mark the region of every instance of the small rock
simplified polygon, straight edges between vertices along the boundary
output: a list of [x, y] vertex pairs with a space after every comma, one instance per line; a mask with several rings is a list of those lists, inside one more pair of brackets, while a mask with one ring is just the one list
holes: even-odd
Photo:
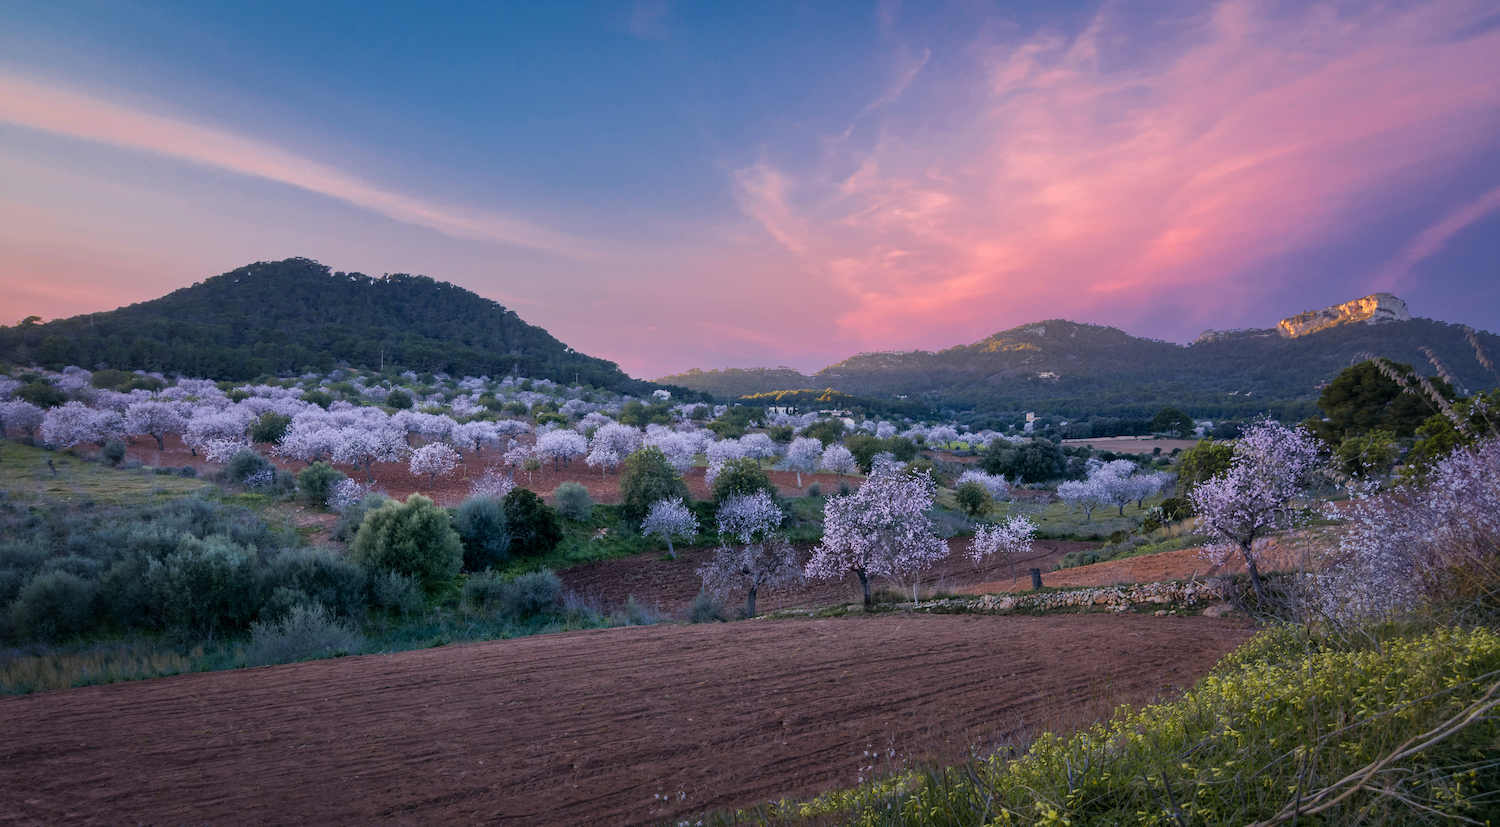
[[1215, 603], [1206, 607], [1203, 612], [1204, 617], [1225, 617], [1234, 615], [1234, 609], [1232, 605], [1228, 603]]
[[1154, 616], [1159, 617], [1164, 617], [1168, 615], [1168, 611], [1164, 610], [1158, 610], [1154, 612]]

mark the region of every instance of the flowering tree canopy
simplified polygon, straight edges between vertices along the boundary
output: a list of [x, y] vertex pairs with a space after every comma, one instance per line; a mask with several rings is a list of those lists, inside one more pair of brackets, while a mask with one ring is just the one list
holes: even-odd
[[559, 462], [570, 461], [573, 457], [586, 454], [588, 450], [588, 442], [584, 436], [569, 429], [555, 429], [539, 435], [535, 445], [535, 455], [541, 459], [553, 459], [554, 469], [559, 470]]
[[969, 482], [975, 483], [983, 487], [994, 500], [1004, 500], [1010, 497], [1011, 486], [1003, 475], [990, 474], [978, 469], [969, 469], [960, 474], [953, 484], [955, 488]]
[[91, 409], [81, 402], [72, 401], [48, 410], [44, 413], [40, 427], [44, 438], [49, 442], [65, 448], [87, 442], [103, 445], [108, 439], [124, 434], [124, 422], [122, 417], [114, 411]]
[[1500, 559], [1500, 440], [1491, 439], [1456, 451], [1432, 467], [1421, 489], [1406, 484], [1380, 496], [1353, 500], [1338, 516], [1347, 522], [1336, 553], [1315, 579], [1323, 613], [1338, 623], [1357, 623], [1384, 620], [1417, 606], [1425, 597], [1444, 599], [1444, 588], [1453, 572], [1495, 572]]
[[500, 445], [501, 435], [495, 423], [482, 420], [476, 420], [455, 426], [450, 432], [449, 441], [460, 450], [473, 450], [477, 459], [480, 457], [484, 448], [495, 448]]
[[820, 459], [820, 465], [824, 470], [832, 472], [841, 477], [845, 474], [854, 472], [858, 467], [857, 461], [851, 450], [841, 444], [834, 444], [827, 447], [823, 452]]
[[739, 441], [743, 456], [758, 460], [777, 456], [778, 452], [776, 444], [766, 433], [753, 433], [741, 437]]
[[1234, 446], [1234, 455], [1228, 471], [1196, 486], [1190, 497], [1198, 517], [1198, 530], [1214, 539], [1205, 549], [1206, 557], [1216, 564], [1224, 564], [1237, 549], [1244, 560], [1257, 596], [1263, 596], [1264, 592], [1253, 547], [1256, 540], [1272, 532], [1290, 527], [1292, 523], [1291, 501], [1307, 488], [1319, 464], [1319, 442], [1301, 426], [1289, 428], [1274, 420], [1266, 420], [1252, 424]]
[[866, 608], [872, 605], [870, 579], [875, 576], [889, 576], [925, 568], [948, 553], [947, 543], [935, 534], [928, 513], [934, 502], [935, 484], [927, 473], [905, 474], [897, 465], [877, 464], [862, 486], [850, 494], [831, 498], [826, 504], [824, 538], [805, 568], [808, 577], [824, 579], [838, 578], [852, 572], [860, 579]]
[[1058, 484], [1056, 492], [1059, 498], [1073, 507], [1080, 508], [1086, 512], [1086, 519], [1091, 520], [1092, 511], [1108, 501], [1102, 483], [1098, 478], [1091, 477], [1085, 480], [1069, 480]]
[[28, 436], [35, 436], [35, 431], [42, 423], [44, 419], [43, 409], [39, 406], [23, 400], [13, 400], [0, 403], [0, 435], [3, 435], [5, 429], [11, 427], [21, 428]]
[[802, 488], [802, 473], [813, 473], [820, 463], [824, 452], [821, 441], [815, 438], [807, 437], [797, 437], [788, 447], [786, 455], [778, 467], [784, 470], [790, 470], [796, 473], [798, 489]]
[[660, 536], [667, 541], [670, 558], [677, 559], [672, 543], [673, 536], [690, 537], [696, 535], [700, 528], [698, 520], [680, 497], [658, 500], [652, 504], [641, 526], [642, 534], [646, 536]]
[[992, 555], [998, 555], [1009, 563], [1014, 580], [1016, 575], [1015, 562], [1020, 555], [1029, 551], [1036, 527], [1028, 518], [1017, 516], [1002, 524], [982, 525], [977, 528], [968, 548], [968, 556], [977, 563]]
[[499, 501], [503, 499], [516, 485], [510, 477], [496, 473], [492, 468], [482, 476], [472, 482], [470, 488], [470, 496], [475, 497], [485, 497]]
[[430, 479], [430, 488], [435, 486], [436, 476], [450, 474], [459, 462], [460, 456], [451, 446], [439, 441], [421, 446], [413, 451], [409, 463], [409, 468], [414, 475], [428, 475]]
[[405, 433], [396, 428], [357, 424], [340, 429], [332, 454], [333, 461], [342, 464], [351, 464], [365, 471], [369, 481], [373, 482], [373, 472], [372, 467], [375, 462], [400, 462], [408, 450]]
[[169, 433], [181, 433], [186, 426], [186, 421], [176, 404], [158, 401], [141, 401], [130, 404], [125, 412], [124, 427], [127, 432], [133, 434], [148, 434], [154, 437], [158, 443], [159, 450], [164, 450], [164, 436]]
[[760, 588], [775, 588], [801, 578], [802, 572], [796, 561], [795, 551], [778, 530], [783, 518], [782, 512], [768, 493], [758, 491], [752, 494], [731, 496], [721, 504], [717, 517], [717, 528], [722, 542], [712, 559], [697, 571], [709, 591], [721, 595], [743, 588], [748, 591], [746, 617], [754, 617], [756, 599]]

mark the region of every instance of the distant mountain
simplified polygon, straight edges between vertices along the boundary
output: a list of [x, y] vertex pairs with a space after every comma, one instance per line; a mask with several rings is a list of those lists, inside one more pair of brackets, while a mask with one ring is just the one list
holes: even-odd
[[[731, 388], [740, 395], [801, 388], [831, 389], [855, 395], [923, 400], [939, 409], [1004, 412], [1029, 411], [1060, 416], [1149, 417], [1165, 405], [1177, 406], [1193, 416], [1217, 419], [1247, 417], [1269, 412], [1291, 420], [1314, 415], [1320, 386], [1366, 354], [1379, 355], [1435, 373], [1423, 348], [1429, 348], [1470, 391], [1495, 386], [1495, 377], [1478, 363], [1462, 327], [1403, 315], [1406, 305], [1387, 293], [1294, 317], [1275, 329], [1208, 332], [1190, 346], [1131, 336], [1115, 328], [1056, 319], [1008, 329], [975, 343], [938, 351], [865, 352], [809, 375], [786, 376], [785, 371], [699, 371], [658, 380], [727, 396], [720, 388]], [[1491, 355], [1500, 354], [1500, 337], [1481, 332], [1476, 335]], [[776, 386], [789, 378], [800, 383], [793, 387]]]
[[58, 367], [68, 364], [163, 371], [221, 380], [247, 380], [260, 375], [296, 373], [308, 367], [326, 371], [341, 361], [362, 369], [398, 368], [463, 375], [519, 375], [571, 383], [575, 379], [598, 387], [639, 393], [655, 386], [627, 376], [612, 362], [579, 353], [497, 303], [456, 286], [421, 275], [396, 274], [376, 278], [357, 273], [336, 272], [308, 258], [251, 264], [153, 300], [110, 311], [39, 323], [32, 320], [0, 329], [0, 359]]

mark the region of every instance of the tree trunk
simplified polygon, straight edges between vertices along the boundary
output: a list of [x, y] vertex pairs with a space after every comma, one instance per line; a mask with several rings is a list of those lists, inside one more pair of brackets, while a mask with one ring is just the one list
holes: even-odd
[[856, 569], [855, 571], [860, 581], [863, 591], [863, 604], [866, 611], [870, 610], [873, 606], [870, 582], [866, 572], [862, 569]]
[[1242, 543], [1241, 546], [1242, 555], [1246, 563], [1247, 569], [1250, 575], [1255, 595], [1258, 600], [1263, 600], [1265, 596], [1261, 578], [1258, 571], [1258, 567], [1251, 553], [1251, 544]]
[[669, 534], [666, 539], [667, 539], [669, 550], [669, 555], [672, 560], [678, 559], [672, 544], [671, 536]]
[[756, 616], [756, 601], [758, 586], [752, 586], [749, 590], [747, 604], [747, 619], [752, 618]]
[[163, 435], [154, 435], [158, 444], [159, 452], [164, 450], [164, 442]]
[[802, 479], [801, 475], [800, 470], [796, 471], [797, 484], [798, 490], [802, 489]]

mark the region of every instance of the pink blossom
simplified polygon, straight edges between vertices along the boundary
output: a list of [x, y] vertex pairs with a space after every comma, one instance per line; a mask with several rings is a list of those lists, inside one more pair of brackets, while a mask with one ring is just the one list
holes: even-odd
[[672, 537], [677, 536], [690, 537], [697, 534], [700, 527], [697, 519], [683, 502], [681, 498], [659, 500], [651, 505], [647, 515], [641, 526], [642, 534], [648, 537], [654, 535], [663, 537], [667, 541], [669, 554], [673, 559], [677, 558], [672, 544]]
[[876, 576], [891, 576], [924, 569], [948, 554], [947, 544], [935, 534], [928, 512], [933, 506], [935, 484], [928, 473], [907, 474], [892, 464], [876, 465], [860, 489], [849, 494], [830, 498], [825, 507], [824, 538], [805, 568], [808, 577], [822, 579], [840, 578], [852, 572], [860, 579], [866, 607], [871, 606], [870, 579]]

